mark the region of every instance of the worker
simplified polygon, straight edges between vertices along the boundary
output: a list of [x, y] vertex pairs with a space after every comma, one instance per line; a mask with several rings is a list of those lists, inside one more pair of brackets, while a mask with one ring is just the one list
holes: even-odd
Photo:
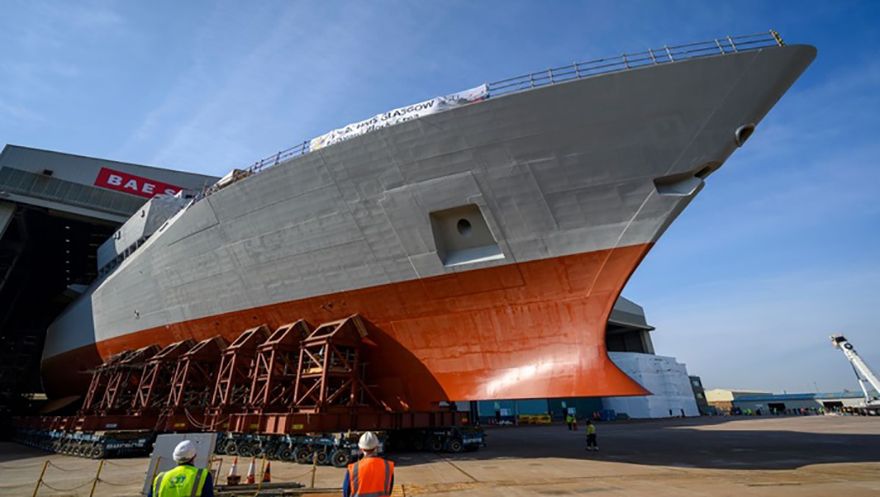
[[193, 496], [208, 497], [214, 497], [212, 476], [210, 470], [205, 468], [196, 468], [193, 463], [197, 453], [195, 444], [189, 440], [184, 440], [177, 445], [173, 452], [173, 459], [178, 464], [175, 468], [158, 474], [148, 492], [148, 497], [189, 497]]
[[565, 421], [568, 429], [570, 432], [572, 429], [572, 417], [570, 413], [567, 413], [565, 417]]
[[363, 455], [362, 459], [355, 463], [349, 464], [343, 482], [343, 497], [387, 497], [391, 495], [394, 481], [394, 463], [378, 456], [379, 439], [372, 431], [362, 434], [357, 444]]
[[586, 425], [586, 451], [598, 451], [599, 449], [597, 444], [596, 435], [596, 428], [591, 420], [587, 420]]

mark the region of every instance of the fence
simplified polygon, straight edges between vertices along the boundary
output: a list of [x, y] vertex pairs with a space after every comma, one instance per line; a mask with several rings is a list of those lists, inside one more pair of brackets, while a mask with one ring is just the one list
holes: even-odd
[[[109, 460], [103, 459], [94, 461], [97, 465], [95, 471], [82, 466], [83, 460], [60, 462], [50, 459], [42, 461], [19, 464], [0, 463], [0, 470], [6, 475], [13, 471], [37, 476], [36, 481], [17, 484], [0, 484], [0, 495], [29, 495], [33, 497], [48, 495], [72, 495], [94, 497], [99, 494], [132, 495], [140, 493], [145, 474], [136, 470], [140, 466], [151, 473], [150, 480], [155, 480], [161, 458], [160, 456], [153, 467], [145, 468], [150, 463], [142, 459], [122, 460]], [[270, 473], [270, 461], [264, 457], [260, 461], [260, 469], [254, 472], [255, 485], [245, 488], [241, 492], [259, 494]], [[292, 476], [286, 484], [292, 488], [306, 488], [302, 484], [295, 482], [298, 478], [310, 477], [310, 484], [308, 488], [314, 491], [318, 460], [315, 452], [312, 466], [308, 471]], [[212, 457], [210, 463], [215, 488], [222, 487], [223, 458]], [[252, 457], [250, 470], [254, 470], [253, 464], [258, 458]], [[335, 493], [338, 489], [326, 489]], [[275, 489], [281, 488], [276, 484]]]

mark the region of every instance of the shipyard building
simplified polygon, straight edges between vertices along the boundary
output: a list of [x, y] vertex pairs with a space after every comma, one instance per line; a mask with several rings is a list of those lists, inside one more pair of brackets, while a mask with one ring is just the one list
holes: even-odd
[[150, 198], [159, 193], [174, 194], [182, 190], [199, 190], [217, 181], [214, 177], [140, 165], [11, 145], [6, 145], [0, 153], [0, 338], [0, 416], [18, 409], [26, 409], [30, 395], [42, 391], [39, 374], [40, 358], [47, 327], [98, 276], [97, 249], [105, 241]]
[[841, 392], [773, 393], [762, 391], [735, 389], [714, 389], [706, 391], [707, 402], [719, 412], [726, 414], [741, 414], [745, 413], [764, 414], [796, 414], [805, 410], [810, 411], [820, 410], [833, 412], [849, 408], [854, 408], [864, 405], [864, 396], [862, 392], [845, 391]]

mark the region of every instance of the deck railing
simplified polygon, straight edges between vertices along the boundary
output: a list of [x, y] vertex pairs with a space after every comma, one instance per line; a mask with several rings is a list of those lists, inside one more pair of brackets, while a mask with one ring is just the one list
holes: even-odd
[[[619, 56], [592, 60], [540, 71], [502, 80], [487, 84], [488, 94], [486, 98], [490, 98], [535, 88], [608, 73], [619, 72], [646, 66], [664, 64], [702, 57], [734, 53], [775, 46], [784, 46], [783, 40], [776, 31], [770, 30], [766, 32], [736, 36], [728, 36], [707, 41], [659, 48], [635, 53], [625, 53]], [[274, 166], [290, 158], [308, 153], [310, 140], [306, 140], [290, 148], [280, 151], [273, 155], [257, 161], [238, 172], [223, 187], [238, 180]], [[215, 185], [204, 191], [200, 197], [208, 195], [221, 188]]]
[[733, 53], [773, 46], [784, 46], [783, 41], [777, 32], [771, 30], [767, 32], [737, 36], [729, 36], [701, 42], [659, 48], [635, 53], [627, 53], [614, 57], [597, 59], [549, 69], [502, 80], [488, 84], [489, 98], [534, 88], [597, 75], [628, 70], [640, 67], [674, 62], [708, 56]]

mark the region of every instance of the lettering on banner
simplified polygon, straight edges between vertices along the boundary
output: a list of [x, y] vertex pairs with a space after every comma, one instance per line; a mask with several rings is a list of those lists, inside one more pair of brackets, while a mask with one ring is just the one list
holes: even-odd
[[485, 84], [475, 88], [443, 97], [438, 97], [419, 103], [391, 110], [362, 121], [344, 126], [313, 139], [309, 143], [309, 150], [314, 151], [379, 129], [420, 118], [428, 115], [484, 100], [488, 94], [488, 89]]
[[173, 195], [181, 191], [181, 187], [115, 170], [107, 168], [101, 168], [93, 185], [112, 190], [119, 191], [147, 198], [151, 198], [156, 195], [160, 194]]

